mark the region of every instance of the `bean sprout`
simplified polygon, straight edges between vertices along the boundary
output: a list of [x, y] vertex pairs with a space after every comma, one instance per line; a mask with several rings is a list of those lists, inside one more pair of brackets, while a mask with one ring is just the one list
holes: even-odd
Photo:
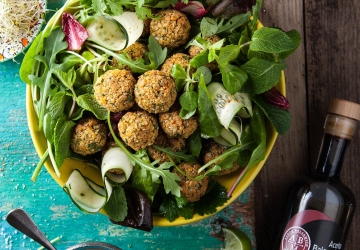
[[11, 51], [7, 53], [16, 55], [15, 54], [27, 46], [30, 41], [30, 39], [34, 38], [36, 34], [40, 28], [44, 17], [44, 9], [45, 5], [44, 1], [38, 2], [40, 1], [28, 0], [0, 0], [0, 54], [3, 54], [6, 49]]

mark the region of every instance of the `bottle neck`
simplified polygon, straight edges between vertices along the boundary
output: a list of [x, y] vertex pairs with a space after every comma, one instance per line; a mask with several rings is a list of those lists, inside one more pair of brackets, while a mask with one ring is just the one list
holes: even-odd
[[322, 142], [318, 159], [315, 170], [315, 174], [320, 177], [327, 178], [339, 178], [341, 172], [342, 166], [348, 146], [351, 140], [342, 138], [329, 134], [324, 133]]
[[315, 174], [320, 177], [325, 178], [339, 178], [341, 173], [342, 165], [344, 161], [347, 149], [349, 145], [356, 128], [357, 123], [355, 120], [345, 117], [337, 115], [329, 114], [326, 119], [324, 127], [325, 131], [322, 142], [318, 159], [315, 170]]

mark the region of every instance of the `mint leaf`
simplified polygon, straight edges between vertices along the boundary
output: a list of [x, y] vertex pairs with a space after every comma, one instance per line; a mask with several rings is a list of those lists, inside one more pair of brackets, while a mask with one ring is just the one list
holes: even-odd
[[284, 135], [289, 130], [291, 123], [291, 116], [289, 111], [287, 110], [277, 108], [267, 102], [266, 101], [262, 96], [252, 96], [252, 99], [261, 109], [273, 125], [275, 129], [280, 135]]
[[203, 38], [214, 35], [217, 32], [218, 28], [217, 22], [213, 19], [211, 18], [205, 17], [201, 19], [200, 27], [201, 33]]
[[51, 97], [49, 107], [49, 113], [51, 116], [51, 118], [55, 120], [63, 114], [66, 102], [69, 100], [69, 97], [67, 96], [65, 91], [60, 91], [56, 93]]
[[286, 32], [286, 35], [291, 39], [294, 44], [295, 47], [292, 49], [288, 51], [280, 53], [280, 58], [285, 58], [289, 56], [290, 55], [295, 52], [295, 51], [299, 46], [301, 42], [301, 37], [298, 31], [296, 30], [293, 30]]
[[250, 94], [259, 94], [264, 92], [270, 89], [277, 84], [281, 76], [281, 71], [285, 69], [286, 65], [284, 61], [281, 61], [277, 63], [273, 61], [270, 61], [254, 57], [256, 58], [251, 59], [243, 65], [239, 67], [244, 70], [248, 74], [249, 78], [248, 82], [244, 86], [243, 90]]
[[211, 190], [210, 191], [200, 198], [200, 200], [194, 203], [194, 212], [199, 214], [201, 217], [202, 215], [215, 213], [217, 211], [217, 207], [221, 206], [226, 203], [228, 199], [227, 196], [227, 189], [217, 182], [215, 182], [212, 186]]
[[78, 105], [86, 110], [90, 111], [95, 115], [97, 119], [102, 120], [106, 120], [107, 116], [107, 110], [98, 104], [93, 94], [92, 94], [89, 93], [78, 96], [76, 99], [76, 101]]
[[66, 72], [59, 70], [54, 69], [53, 72], [63, 85], [69, 89], [73, 90], [73, 85], [75, 82], [76, 78], [76, 74], [74, 68], [72, 68], [67, 72]]
[[251, 39], [250, 49], [254, 51], [260, 51], [270, 53], [279, 53], [296, 49], [295, 45], [288, 35], [284, 32], [278, 29], [274, 28], [263, 27], [255, 31]]
[[53, 166], [59, 168], [60, 168], [67, 157], [70, 149], [70, 144], [71, 130], [75, 124], [73, 121], [67, 121], [64, 115], [60, 117], [59, 117], [55, 126], [54, 131], [54, 139], [53, 139], [55, 151], [55, 158], [56, 166]]
[[242, 69], [236, 66], [230, 64], [224, 65], [220, 65], [219, 63], [219, 68], [222, 76], [222, 80], [224, 85], [226, 89], [230, 94], [234, 94], [239, 91], [240, 91], [246, 82], [248, 78], [248, 76], [246, 72]]
[[194, 67], [194, 68], [198, 68], [205, 65], [208, 61], [209, 50], [205, 50], [190, 60], [190, 65]]
[[235, 60], [239, 55], [241, 48], [240, 46], [236, 45], [227, 45], [227, 46], [221, 49], [217, 61], [219, 64], [223, 65], [227, 64], [231, 61]]
[[107, 214], [112, 220], [117, 221], [123, 221], [127, 215], [128, 213], [126, 196], [125, 195], [124, 189], [120, 186], [115, 186], [109, 199], [105, 204], [104, 207], [103, 207]]

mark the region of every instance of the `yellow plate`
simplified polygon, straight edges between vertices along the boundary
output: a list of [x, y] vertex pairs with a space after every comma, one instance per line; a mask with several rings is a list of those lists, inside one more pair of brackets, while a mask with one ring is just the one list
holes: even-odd
[[[45, 167], [52, 177], [62, 188], [73, 170], [75, 169], [79, 169], [83, 175], [91, 179], [100, 185], [103, 185], [100, 172], [95, 168], [86, 164], [80, 160], [66, 159], [60, 170], [61, 174], [60, 179], [55, 172], [49, 159], [45, 164]], [[278, 134], [277, 133], [269, 121], [268, 120], [266, 125], [267, 133], [267, 142], [265, 159], [255, 166], [251, 168], [242, 181], [237, 187], [233, 193], [232, 197], [222, 206], [218, 208], [217, 212], [223, 209], [231, 203], [245, 191], [261, 170], [275, 143]], [[40, 132], [37, 130], [38, 126], [38, 119], [35, 113], [32, 100], [31, 88], [27, 85], [26, 96], [26, 102], [28, 123], [31, 136], [33, 142], [36, 150], [39, 156], [43, 155], [47, 148], [46, 140], [42, 131]], [[166, 218], [155, 216], [153, 218], [153, 222], [154, 226], [174, 226], [188, 224], [210, 217], [213, 214], [201, 216], [197, 214], [191, 219], [187, 220], [181, 217], [170, 223]], [[240, 170], [228, 175], [216, 177], [216, 180], [229, 190], [231, 186], [235, 181], [240, 173]], [[286, 92], [284, 71], [278, 84], [277, 88], [284, 96]], [[55, 15], [53, 19], [50, 20], [48, 25], [52, 25], [54, 18], [58, 15]], [[261, 23], [259, 23], [258, 28], [262, 27]], [[74, 0], [69, 0], [68, 2], [72, 2]], [[63, 12], [63, 9], [58, 10]], [[99, 211], [101, 212], [105, 214], [104, 211]]]

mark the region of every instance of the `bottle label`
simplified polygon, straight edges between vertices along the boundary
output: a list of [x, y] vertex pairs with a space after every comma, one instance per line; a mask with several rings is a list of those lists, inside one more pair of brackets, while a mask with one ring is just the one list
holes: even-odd
[[329, 217], [323, 213], [315, 210], [305, 210], [294, 215], [288, 223], [283, 233], [280, 250], [338, 250], [343, 249], [344, 239], [343, 230]]

